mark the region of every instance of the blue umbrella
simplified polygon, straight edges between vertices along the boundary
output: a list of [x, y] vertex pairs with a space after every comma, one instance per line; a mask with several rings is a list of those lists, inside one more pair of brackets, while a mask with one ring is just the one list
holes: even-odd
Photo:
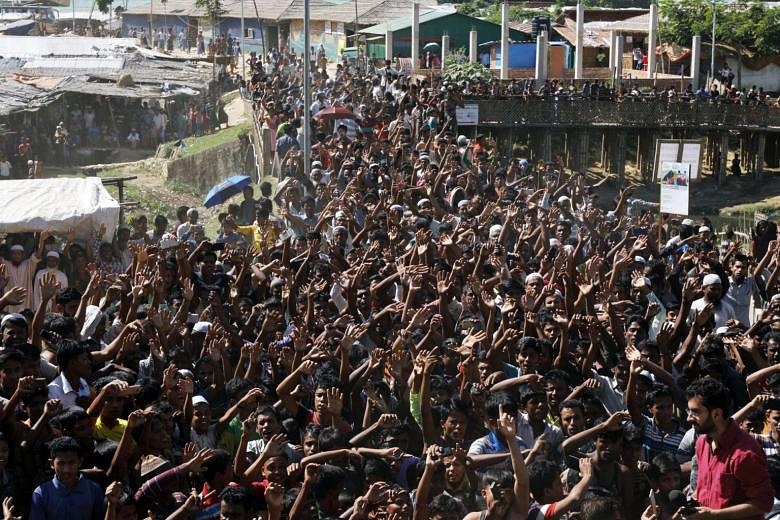
[[232, 176], [211, 188], [204, 201], [204, 206], [208, 208], [224, 203], [231, 197], [242, 192], [243, 188], [251, 184], [251, 178], [248, 176]]

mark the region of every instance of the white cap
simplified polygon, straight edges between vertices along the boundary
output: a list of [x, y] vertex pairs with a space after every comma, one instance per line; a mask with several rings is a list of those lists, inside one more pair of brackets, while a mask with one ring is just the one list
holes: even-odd
[[561, 246], [561, 242], [556, 238], [551, 238], [550, 237], [549, 242], [550, 247], [559, 247]]
[[725, 326], [720, 326], [722, 327], [718, 327], [715, 331], [715, 334], [718, 335], [726, 334], [729, 330], [729, 327]]
[[210, 322], [200, 321], [194, 324], [193, 328], [193, 332], [196, 332], [205, 334], [209, 331], [211, 324]]
[[489, 232], [489, 237], [492, 238], [498, 238], [502, 231], [502, 226], [498, 224], [495, 224], [490, 227]]
[[346, 218], [346, 213], [342, 210], [337, 210], [334, 216], [336, 220], [337, 219]]
[[429, 204], [431, 203], [430, 199], [426, 198], [422, 198], [417, 202], [417, 206], [418, 208], [422, 206], [424, 204]]
[[58, 258], [59, 260], [60, 256], [59, 253], [56, 251], [48, 251], [46, 255], [47, 258], [50, 257]]
[[684, 226], [693, 226], [694, 224], [693, 220], [689, 218], [687, 218], [683, 220], [681, 224]]
[[702, 286], [704, 287], [712, 285], [722, 285], [721, 277], [716, 274], [707, 274], [703, 279]]
[[463, 146], [465, 146], [467, 143], [468, 145], [468, 138], [464, 135], [459, 135], [457, 139], [457, 141], [458, 145]]
[[192, 407], [202, 404], [209, 406], [209, 403], [207, 399], [202, 396], [198, 395], [192, 397]]
[[634, 262], [638, 263], [642, 263], [644, 264], [646, 263], [646, 259], [644, 257], [640, 256], [635, 256], [634, 261]]
[[457, 207], [460, 208], [467, 207], [469, 203], [469, 200], [465, 199], [463, 199], [458, 202]]
[[570, 199], [568, 196], [564, 195], [563, 195], [558, 198], [557, 202], [560, 204], [566, 203], [570, 201]]
[[24, 247], [22, 245], [16, 244], [12, 246], [11, 245], [10, 251], [24, 251]]
[[699, 226], [698, 232], [701, 233], [709, 232], [711, 231], [709, 227], [705, 226], [701, 226], [700, 228]]
[[394, 204], [390, 206], [390, 210], [403, 213], [405, 210], [403, 206], [398, 204]]
[[525, 281], [526, 284], [532, 282], [532, 281], [537, 280], [543, 281], [544, 279], [542, 275], [540, 273], [536, 272], [532, 272], [526, 276]]

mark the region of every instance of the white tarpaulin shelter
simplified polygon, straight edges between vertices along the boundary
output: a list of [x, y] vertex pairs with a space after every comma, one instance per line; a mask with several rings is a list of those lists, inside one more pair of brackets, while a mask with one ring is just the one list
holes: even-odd
[[0, 181], [0, 232], [4, 233], [49, 231], [63, 233], [72, 228], [82, 237], [86, 236], [104, 226], [108, 233], [102, 239], [109, 239], [119, 222], [120, 204], [107, 192], [99, 178], [58, 178], [56, 179], [10, 180]]

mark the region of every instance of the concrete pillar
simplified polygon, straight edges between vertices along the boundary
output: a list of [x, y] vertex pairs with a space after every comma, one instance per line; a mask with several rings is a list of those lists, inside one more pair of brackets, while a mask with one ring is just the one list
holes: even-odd
[[691, 71], [690, 69], [692, 84], [695, 92], [700, 87], [700, 74], [701, 52], [701, 42], [702, 40], [700, 35], [695, 35], [692, 40], [691, 63]]
[[726, 168], [728, 160], [729, 131], [725, 131], [720, 133], [720, 159], [716, 173], [716, 183], [719, 187], [726, 175]]
[[610, 77], [614, 79], [615, 75], [616, 62], [616, 58], [617, 42], [616, 44], [617, 37], [617, 33], [614, 31], [610, 31], [609, 35], [610, 35], [609, 61], [609, 67]]
[[623, 62], [624, 39], [623, 35], [617, 35], [616, 40], [616, 51], [615, 74], [615, 88], [618, 90], [622, 82]]
[[551, 132], [548, 128], [544, 131], [542, 147], [543, 151], [543, 159], [546, 163], [552, 160], [552, 137]]
[[392, 61], [393, 59], [393, 33], [391, 30], [387, 30], [385, 37], [385, 60]]
[[504, 0], [502, 7], [501, 43], [501, 57], [500, 80], [508, 80], [509, 78], [508, 70], [509, 52], [509, 5], [507, 0]]
[[583, 79], [584, 32], [584, 6], [581, 1], [577, 3], [576, 16], [576, 30], [575, 65], [575, 80]]
[[656, 60], [656, 53], [655, 55], [656, 47], [657, 34], [658, 16], [658, 7], [655, 0], [653, 0], [650, 6], [650, 19], [649, 24], [648, 47], [647, 55], [648, 57], [648, 77], [652, 79], [655, 78]]
[[450, 36], [446, 33], [442, 35], [441, 52], [441, 57], [442, 63], [441, 68], [443, 72], [445, 68], [444, 61], [445, 63], [445, 58], [449, 55], [450, 51]]
[[411, 51], [412, 66], [413, 70], [419, 69], [419, 5], [416, 1], [412, 3], [412, 16], [411, 39]]
[[469, 34], [469, 61], [473, 63], [478, 61], [478, 54], [477, 31], [474, 29], [472, 29]]
[[763, 174], [765, 157], [766, 143], [766, 134], [762, 132], [757, 135], [758, 140], [757, 147], [755, 163], [755, 175], [756, 179], [760, 179]]
[[547, 79], [548, 71], [548, 36], [546, 31], [540, 31], [537, 38], [536, 59], [536, 74], [537, 88], [541, 88], [541, 84]]

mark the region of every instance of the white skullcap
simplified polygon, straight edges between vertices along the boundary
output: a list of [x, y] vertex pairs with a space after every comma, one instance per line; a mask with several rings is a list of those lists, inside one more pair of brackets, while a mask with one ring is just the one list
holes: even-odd
[[459, 208], [467, 207], [469, 203], [469, 200], [464, 199], [460, 201], [459, 201], [457, 205], [458, 209]]
[[489, 236], [492, 238], [496, 238], [500, 235], [502, 230], [502, 226], [498, 224], [495, 224], [490, 227], [489, 232]]
[[556, 238], [551, 238], [550, 237], [549, 242], [550, 247], [559, 247], [561, 246], [561, 242]]
[[722, 285], [721, 277], [716, 274], [707, 274], [703, 279], [702, 286], [704, 287], [712, 285]]
[[681, 224], [684, 226], [693, 226], [694, 224], [693, 220], [689, 218], [687, 218], [683, 220]]
[[709, 227], [705, 226], [701, 226], [700, 228], [699, 226], [698, 232], [701, 233], [709, 232], [711, 231]]
[[48, 253], [47, 251], [46, 257], [51, 257], [58, 258], [59, 260], [60, 256], [59, 253], [56, 251], [49, 251]]
[[205, 334], [209, 331], [211, 324], [210, 322], [200, 321], [194, 324], [193, 328], [193, 332], [201, 333]]

